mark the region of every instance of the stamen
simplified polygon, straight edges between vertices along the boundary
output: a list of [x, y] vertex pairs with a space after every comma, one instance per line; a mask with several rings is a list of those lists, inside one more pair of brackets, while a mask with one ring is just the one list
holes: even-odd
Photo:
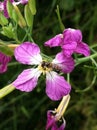
[[67, 96], [64, 96], [61, 102], [56, 110], [55, 110], [57, 114], [56, 115], [56, 120], [58, 120], [62, 117], [65, 112], [68, 105], [70, 99], [70, 95], [65, 95]]
[[39, 70], [42, 71], [43, 75], [47, 73], [45, 72], [51, 71], [52, 70], [51, 63], [50, 62], [42, 61], [42, 62], [38, 67]]

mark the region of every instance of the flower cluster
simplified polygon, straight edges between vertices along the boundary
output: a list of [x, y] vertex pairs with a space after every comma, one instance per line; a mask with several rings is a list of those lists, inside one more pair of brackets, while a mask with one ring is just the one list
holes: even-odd
[[50, 109], [47, 113], [47, 121], [46, 130], [50, 130], [48, 129], [55, 130], [64, 130], [66, 123], [65, 119], [62, 119], [62, 123], [63, 122], [59, 127], [58, 124], [59, 122], [57, 120], [56, 114], [52, 111]]
[[[3, 54], [3, 52], [0, 52], [0, 73], [3, 73], [7, 71], [7, 66], [10, 61], [11, 61], [11, 57], [13, 54], [13, 52], [15, 57], [17, 61], [23, 64], [29, 65], [32, 67], [31, 68], [23, 70], [19, 75], [16, 80], [12, 82], [12, 86], [21, 91], [28, 92], [32, 91], [36, 86], [37, 86], [40, 75], [45, 75], [46, 79], [46, 93], [49, 98], [54, 101], [61, 100], [62, 98], [62, 100], [57, 109], [53, 110], [55, 111], [49, 110], [47, 113], [47, 121], [46, 130], [64, 130], [66, 123], [65, 118], [64, 120], [63, 115], [68, 105], [70, 98], [71, 87], [70, 83], [67, 82], [62, 74], [65, 74], [70, 73], [73, 71], [75, 64], [75, 60], [73, 56], [76, 53], [81, 54], [85, 56], [89, 56], [90, 55], [90, 51], [89, 46], [85, 43], [83, 42], [82, 35], [81, 31], [77, 29], [67, 28], [60, 34], [58, 34], [44, 43], [45, 46], [52, 47], [61, 47], [61, 52], [59, 52], [55, 55], [54, 59], [48, 57], [41, 53], [41, 51], [38, 45], [32, 42], [27, 41], [20, 44], [21, 45], [15, 44], [11, 45], [10, 43], [9, 47], [12, 49], [16, 48], [15, 49], [10, 56]], [[8, 35], [4, 35], [9, 37], [10, 38], [14, 38], [15, 41], [19, 43], [18, 36], [16, 31], [16, 34], [13, 30], [17, 30], [16, 29], [16, 27], [14, 28], [13, 24], [11, 24], [7, 22], [9, 17], [17, 23], [15, 24], [19, 24], [22, 29], [27, 26], [32, 28], [33, 22], [33, 18], [36, 12], [35, 1], [21, 0], [5, 0], [1, 2], [0, 3], [0, 12], [1, 16], [3, 16], [1, 21], [5, 21], [3, 29], [2, 34], [4, 34], [4, 31], [9, 33], [9, 34], [14, 37], [11, 37]], [[21, 12], [18, 7], [19, 3], [23, 5], [27, 4], [24, 9], [24, 17], [23, 17]], [[27, 36], [25, 35], [23, 40], [21, 41], [25, 41], [26, 38], [27, 40]], [[31, 13], [31, 17], [29, 17], [30, 12]], [[28, 32], [29, 35], [30, 30], [30, 28]], [[9, 27], [11, 27], [12, 25], [12, 30]], [[29, 40], [33, 41], [32, 39]]]
[[30, 92], [31, 91], [36, 87], [39, 76], [43, 73], [44, 74], [46, 74], [46, 93], [50, 99], [55, 100], [59, 100], [64, 96], [70, 93], [71, 87], [71, 86], [64, 78], [64, 77], [59, 75], [56, 71], [56, 69], [64, 73], [70, 73], [74, 68], [74, 59], [72, 58], [72, 54], [75, 53], [80, 53], [86, 55], [84, 56], [88, 56], [90, 55], [90, 51], [88, 45], [82, 42], [82, 35], [80, 30], [70, 29], [71, 28], [64, 30], [63, 34], [60, 34], [58, 35], [46, 42], [45, 43], [46, 46], [54, 47], [55, 46], [61, 46], [62, 50], [63, 51], [59, 52], [51, 62], [46, 61], [48, 60], [43, 59], [41, 55], [40, 56], [40, 51], [39, 47], [35, 43], [25, 42], [23, 43], [15, 49], [15, 59], [21, 63], [31, 65], [35, 65], [38, 67], [25, 70], [21, 73], [13, 83], [14, 86], [18, 89], [22, 91]]
[[68, 105], [70, 99], [70, 95], [69, 94], [65, 96], [64, 96], [62, 100], [57, 109], [53, 110], [55, 111], [49, 110], [47, 113], [47, 119], [46, 130], [50, 130], [48, 129], [55, 130], [64, 130], [65, 126], [66, 126], [66, 122], [64, 118], [63, 119], [63, 114], [64, 114]]
[[34, 44], [36, 43], [25, 42], [23, 43], [15, 49], [15, 56], [16, 60], [20, 62], [21, 63], [31, 65], [37, 65], [37, 67], [35, 68], [28, 69], [23, 71], [17, 78], [13, 83], [14, 86], [18, 89], [22, 91], [30, 92], [31, 91], [36, 87], [39, 76], [43, 73], [44, 74], [46, 74], [46, 93], [50, 99], [55, 100], [59, 100], [64, 96], [70, 93], [71, 87], [69, 83], [65, 80], [63, 76], [61, 76], [56, 72], [52, 69], [55, 69], [57, 65], [57, 69], [61, 69], [59, 70], [64, 73], [69, 73], [73, 70], [74, 66], [74, 61], [72, 57], [66, 58], [68, 57], [64, 57], [63, 53], [61, 52], [57, 54], [54, 60], [50, 63], [49, 62], [44, 60], [40, 54], [40, 50], [38, 46], [38, 45]]
[[82, 41], [82, 34], [80, 30], [68, 28], [67, 30], [66, 28], [63, 32], [63, 34], [59, 34], [49, 40], [45, 42], [45, 46], [53, 47], [60, 46], [61, 46], [63, 52], [66, 57], [70, 57], [73, 53], [79, 53], [84, 55], [85, 56], [89, 56], [90, 54], [90, 50], [87, 44]]
[[[53, 47], [60, 46], [62, 50], [62, 52], [65, 58], [71, 58], [72, 56], [72, 54], [76, 53], [83, 54], [85, 56], [89, 56], [90, 54], [90, 50], [87, 44], [82, 41], [82, 34], [80, 30], [79, 30], [68, 28], [69, 29], [65, 29], [62, 34], [59, 34], [49, 40], [45, 42], [45, 46]], [[64, 119], [63, 122], [58, 128], [58, 124], [57, 124], [59, 120], [57, 116], [58, 114], [59, 116], [61, 112], [62, 112], [62, 110], [64, 114], [64, 111], [65, 110], [69, 101], [69, 100], [68, 96], [69, 98], [68, 94], [67, 96], [64, 96], [63, 99], [60, 104], [58, 110], [60, 111], [59, 114], [58, 113], [56, 114], [52, 111], [48, 111], [47, 114], [47, 121], [46, 130], [50, 129], [53, 130], [64, 130], [66, 123]], [[65, 105], [61, 105], [64, 104], [63, 101], [65, 98]], [[60, 117], [62, 117], [62, 113], [61, 115]], [[63, 110], [61, 109], [64, 109], [64, 110]]]
[[[75, 53], [83, 54], [85, 56], [89, 56], [90, 54], [90, 50], [87, 44], [82, 41], [82, 34], [80, 30], [73, 29], [69, 28], [70, 29], [65, 29], [62, 34], [59, 34], [49, 40], [44, 43], [45, 46], [53, 47], [60, 46], [62, 50], [56, 54], [55, 58], [51, 60], [48, 59], [42, 54], [38, 45], [34, 43], [30, 42], [27, 41], [27, 42], [22, 43], [16, 47], [15, 52], [14, 50], [14, 55], [17, 61], [23, 64], [32, 65], [32, 68], [24, 70], [17, 78], [12, 84], [15, 88], [21, 91], [29, 92], [31, 91], [37, 86], [38, 80], [41, 74], [46, 75], [46, 93], [47, 95], [50, 99], [55, 101], [60, 100], [60, 99], [65, 97], [65, 104], [64, 102], [60, 105], [58, 109], [54, 111], [51, 111], [51, 110], [47, 112], [47, 121], [46, 130], [50, 129], [53, 130], [64, 130], [66, 123], [64, 118], [63, 120], [63, 115], [68, 103], [70, 98], [71, 86], [59, 72], [64, 73], [66, 74], [72, 72], [75, 64], [74, 60], [75, 59], [71, 56]], [[0, 73], [2, 73], [6, 71], [8, 62], [11, 60], [11, 57], [7, 56], [1, 52], [0, 53]], [[1, 3], [3, 2], [0, 3], [1, 7], [0, 6], [0, 11], [4, 11], [4, 9], [6, 10], [6, 4], [7, 0], [5, 0], [3, 4]], [[11, 0], [12, 3], [16, 4], [20, 3], [20, 1], [16, 3], [14, 0]], [[58, 125], [60, 119], [61, 117], [62, 124], [60, 125]], [[5, 14], [7, 14], [7, 13], [5, 10]], [[9, 15], [5, 15], [6, 17]]]
[[[9, 15], [7, 9], [7, 4], [8, 0], [4, 0], [3, 2], [0, 2], [0, 11], [3, 11], [4, 12], [4, 16], [7, 18], [9, 18]], [[16, 2], [14, 0], [10, 0], [10, 2], [14, 5], [23, 4], [27, 4], [28, 0], [20, 0]]]

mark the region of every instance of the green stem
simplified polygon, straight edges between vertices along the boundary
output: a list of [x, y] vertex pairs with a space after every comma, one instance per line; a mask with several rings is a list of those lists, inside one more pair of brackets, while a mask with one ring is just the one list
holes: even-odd
[[1, 89], [0, 90], [0, 99], [1, 99], [5, 96], [12, 92], [15, 88], [12, 84], [10, 84], [6, 86]]
[[15, 26], [14, 24], [15, 28], [14, 26], [15, 33], [15, 37], [14, 38], [18, 44], [20, 44], [20, 40], [19, 42], [17, 33], [18, 27], [17, 23], [15, 24], [14, 22]]
[[97, 67], [97, 64], [95, 60], [91, 57], [90, 58], [92, 62], [93, 62], [96, 67]]
[[97, 57], [97, 53], [93, 54], [90, 56], [82, 58], [79, 58], [76, 62], [75, 66], [79, 65], [81, 63], [88, 61], [92, 58], [96, 58]]
[[56, 11], [58, 19], [60, 26], [61, 30], [63, 31], [65, 28], [64, 24], [62, 22], [60, 15], [59, 6], [57, 4], [57, 8]]
[[95, 84], [97, 76], [96, 78], [96, 75], [95, 75], [90, 85], [86, 88], [82, 90], [76, 90], [76, 92], [86, 92], [91, 89], [94, 84]]
[[97, 47], [97, 43], [95, 43], [95, 44], [90, 46], [90, 48], [94, 48]]
[[20, 65], [20, 63], [18, 62], [11, 62], [13, 63], [9, 63], [8, 66]]
[[67, 80], [69, 84], [70, 82], [70, 74], [68, 72], [67, 76]]

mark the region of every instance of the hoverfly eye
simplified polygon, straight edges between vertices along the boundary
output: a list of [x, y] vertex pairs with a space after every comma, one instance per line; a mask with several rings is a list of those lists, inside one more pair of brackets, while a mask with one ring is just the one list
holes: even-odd
[[46, 66], [49, 67], [50, 63], [48, 62], [47, 61]]

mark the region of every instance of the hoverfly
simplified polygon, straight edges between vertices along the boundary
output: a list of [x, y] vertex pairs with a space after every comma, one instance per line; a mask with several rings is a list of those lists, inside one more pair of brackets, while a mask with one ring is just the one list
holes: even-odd
[[45, 61], [42, 61], [41, 65], [45, 71], [47, 67], [48, 68], [58, 72], [59, 72], [63, 69], [61, 67], [54, 63], [49, 62]]

